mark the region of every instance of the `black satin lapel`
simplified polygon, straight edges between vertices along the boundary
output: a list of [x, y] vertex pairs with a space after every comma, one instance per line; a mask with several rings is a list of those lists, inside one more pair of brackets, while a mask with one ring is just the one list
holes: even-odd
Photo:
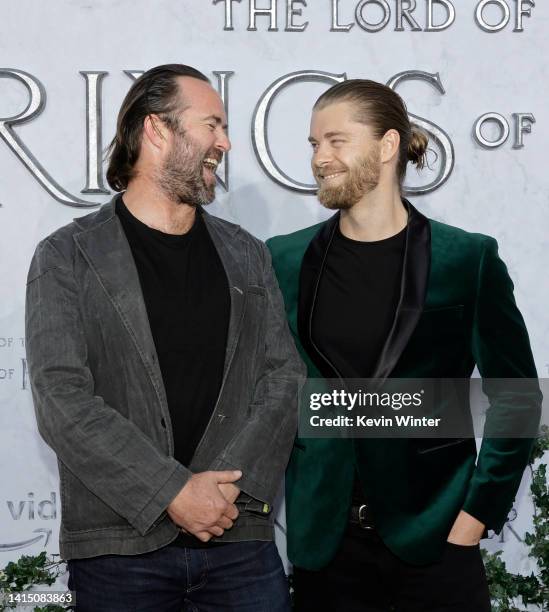
[[303, 347], [315, 365], [324, 376], [330, 378], [339, 376], [333, 367], [317, 349], [311, 336], [311, 328], [314, 306], [321, 277], [329, 248], [339, 221], [339, 211], [323, 224], [321, 228], [311, 241], [303, 257], [300, 272], [298, 303], [298, 333]]
[[374, 373], [372, 377], [383, 380], [389, 376], [397, 363], [417, 324], [422, 311], [425, 300], [431, 263], [431, 230], [429, 220], [412, 206], [410, 202], [403, 200], [409, 211], [409, 219], [407, 229], [400, 299], [391, 330], [386, 341]]

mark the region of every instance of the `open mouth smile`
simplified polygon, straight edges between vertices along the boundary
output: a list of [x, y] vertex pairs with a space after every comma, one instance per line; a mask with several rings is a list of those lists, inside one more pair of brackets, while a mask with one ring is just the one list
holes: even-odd
[[319, 174], [318, 177], [322, 180], [330, 180], [335, 178], [345, 173], [345, 171], [340, 171], [338, 172], [326, 175]]
[[207, 158], [203, 161], [203, 165], [213, 172], [216, 170], [219, 164], [219, 161], [214, 159], [215, 158]]

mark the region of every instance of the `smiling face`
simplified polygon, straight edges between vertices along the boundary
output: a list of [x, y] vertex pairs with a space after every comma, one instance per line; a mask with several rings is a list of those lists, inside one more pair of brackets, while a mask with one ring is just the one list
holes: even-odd
[[375, 138], [371, 127], [355, 120], [355, 110], [351, 102], [336, 102], [313, 112], [309, 140], [313, 148], [312, 169], [319, 187], [318, 194], [319, 201], [328, 209], [349, 209], [379, 185], [381, 171], [380, 148], [379, 141]]
[[190, 77], [181, 77], [179, 80], [184, 92], [181, 98], [181, 109], [177, 115], [177, 125], [173, 127], [169, 134], [170, 146], [162, 163], [156, 173], [156, 181], [160, 189], [173, 201], [191, 205], [204, 205], [212, 202], [215, 196], [216, 179], [215, 172], [224, 154], [232, 147], [226, 133], [227, 120], [222, 100], [215, 90], [207, 83]]

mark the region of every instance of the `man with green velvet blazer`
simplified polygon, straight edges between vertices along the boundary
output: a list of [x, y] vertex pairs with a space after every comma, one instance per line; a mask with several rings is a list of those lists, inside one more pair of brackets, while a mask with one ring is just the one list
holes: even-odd
[[[426, 218], [400, 195], [408, 161], [423, 167], [428, 142], [426, 134], [410, 122], [402, 99], [388, 87], [371, 81], [350, 80], [330, 88], [315, 104], [311, 122], [312, 168], [319, 186], [318, 198], [325, 207], [339, 211], [324, 223], [268, 241], [294, 339], [312, 378], [470, 378], [476, 364], [483, 378], [537, 378], [525, 324], [513, 298], [513, 285], [493, 238], [468, 232]], [[478, 457], [474, 437], [447, 439], [296, 439], [286, 478], [288, 556], [294, 565], [295, 609], [322, 611], [388, 610], [423, 611], [460, 610], [471, 612], [490, 610], [489, 595], [478, 543], [487, 529], [502, 530], [531, 451], [532, 439], [484, 438]], [[541, 397], [537, 391], [512, 405], [535, 424], [539, 418]], [[496, 418], [506, 398], [485, 384], [491, 407], [488, 418]]]

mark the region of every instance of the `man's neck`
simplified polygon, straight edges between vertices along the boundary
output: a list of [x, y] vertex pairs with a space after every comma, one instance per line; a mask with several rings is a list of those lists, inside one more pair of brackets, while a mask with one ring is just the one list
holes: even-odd
[[131, 181], [123, 195], [123, 202], [132, 215], [148, 226], [168, 234], [179, 235], [185, 234], [190, 230], [194, 223], [196, 212], [196, 207], [191, 205], [178, 203], [171, 200], [149, 180], [144, 180], [137, 177]]
[[340, 224], [340, 230], [344, 236], [354, 240], [365, 242], [383, 240], [399, 233], [407, 224], [407, 212], [402, 202], [399, 189], [380, 190], [379, 187], [369, 193], [350, 209], [341, 211]]

